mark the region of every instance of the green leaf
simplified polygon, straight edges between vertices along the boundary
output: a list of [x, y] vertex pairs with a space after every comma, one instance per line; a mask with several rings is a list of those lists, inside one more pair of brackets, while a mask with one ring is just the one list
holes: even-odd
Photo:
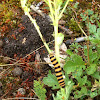
[[64, 34], [60, 33], [59, 33], [57, 35], [57, 44], [59, 47], [62, 43], [64, 39]]
[[80, 91], [78, 90], [74, 92], [74, 97], [77, 98], [81, 98], [83, 96], [87, 95], [87, 88], [86, 87], [82, 87]]
[[100, 73], [98, 72], [93, 73], [91, 76], [93, 76], [95, 78], [100, 80]]
[[76, 68], [76, 71], [72, 73], [72, 74], [74, 78], [77, 77], [81, 76], [83, 73], [83, 71], [81, 67], [77, 67], [79, 68]]
[[71, 74], [70, 73], [75, 71], [76, 69], [76, 67], [73, 61], [67, 61], [65, 65], [64, 66], [64, 70], [67, 74]]
[[96, 47], [100, 47], [100, 38], [95, 38], [97, 39], [93, 39], [92, 42], [94, 44], [98, 46]]
[[[94, 14], [90, 16], [90, 22], [92, 23], [96, 23], [94, 22], [99, 20], [98, 13]], [[97, 21], [97, 23], [98, 23], [98, 22]]]
[[87, 67], [86, 71], [88, 75], [89, 75], [93, 74], [96, 70], [96, 64], [91, 64], [91, 65]]
[[69, 80], [65, 89], [67, 90], [65, 90], [66, 92], [66, 99], [64, 100], [70, 100], [67, 98], [69, 98], [71, 91], [73, 88], [74, 83], [70, 81]]
[[82, 67], [81, 68], [85, 67], [84, 63], [85, 64], [81, 57], [77, 55], [75, 55], [73, 54], [70, 59], [71, 60], [66, 61], [66, 64], [64, 66], [64, 70], [67, 74], [71, 74], [70, 73], [75, 71], [78, 67]]
[[98, 90], [98, 94], [100, 95], [100, 87]]
[[[68, 83], [67, 86], [65, 87], [65, 89], [61, 88], [61, 90], [57, 91], [57, 93], [55, 97], [53, 93], [53, 97], [54, 99], [53, 100], [68, 100], [69, 96], [70, 96], [71, 90], [72, 90], [73, 86], [74, 83], [72, 83], [71, 81], [68, 81]], [[66, 89], [66, 90], [65, 90]]]
[[43, 84], [39, 81], [34, 80], [34, 90], [36, 94], [41, 100], [45, 100], [46, 98], [46, 94], [45, 96], [46, 91], [46, 90], [47, 89], [43, 88]]
[[100, 29], [100, 23], [97, 19], [97, 23]]
[[82, 12], [80, 15], [82, 17], [82, 21], [86, 21], [88, 17], [89, 16], [85, 16]]
[[61, 6], [63, 2], [63, 0], [56, 0], [56, 3], [57, 7]]
[[96, 25], [92, 25], [89, 21], [89, 24], [87, 24], [88, 29], [89, 27], [89, 32], [93, 34], [97, 33], [96, 32], [96, 28], [97, 30]]
[[78, 77], [76, 77], [77, 80], [79, 84], [79, 86], [82, 86], [86, 84], [87, 82], [87, 76], [82, 77], [84, 78]]
[[[89, 49], [89, 59], [91, 64], [94, 63], [95, 60], [98, 60], [97, 52], [93, 52], [92, 49]], [[84, 55], [87, 56], [87, 48], [85, 48], [84, 51]]]
[[85, 12], [89, 15], [93, 15], [94, 12], [91, 10], [89, 9]]
[[57, 95], [55, 97], [54, 94], [52, 94], [53, 98], [53, 100], [62, 100], [62, 99], [66, 100], [65, 97], [66, 99], [65, 90], [63, 91], [59, 90], [58, 92], [57, 90]]
[[91, 81], [87, 80], [86, 85], [86, 86], [91, 87]]
[[73, 54], [73, 52], [69, 49], [67, 49], [66, 53], [70, 55], [71, 57]]
[[79, 2], [77, 2], [74, 4], [74, 8], [77, 8], [79, 4]]
[[90, 93], [90, 97], [93, 98], [97, 96], [98, 95], [97, 91], [92, 92]]
[[53, 88], [51, 89], [59, 89], [60, 87], [60, 86], [57, 79], [55, 75], [51, 74], [51, 72], [49, 72], [48, 77], [44, 77], [43, 81], [45, 85], [49, 85], [48, 86]]
[[100, 28], [97, 28], [97, 32], [99, 38], [100, 36]]

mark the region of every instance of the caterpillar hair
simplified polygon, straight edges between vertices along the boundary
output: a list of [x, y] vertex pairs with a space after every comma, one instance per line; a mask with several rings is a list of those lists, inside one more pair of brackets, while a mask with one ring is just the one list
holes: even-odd
[[49, 56], [51, 61], [54, 66], [56, 75], [58, 82], [63, 89], [65, 87], [65, 83], [63, 78], [60, 65], [56, 59], [53, 54], [50, 54]]

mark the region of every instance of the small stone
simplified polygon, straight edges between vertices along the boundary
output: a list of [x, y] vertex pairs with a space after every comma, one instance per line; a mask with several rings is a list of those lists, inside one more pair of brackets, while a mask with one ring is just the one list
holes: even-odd
[[26, 92], [24, 88], [19, 88], [18, 91], [20, 94], [25, 95]]
[[14, 68], [14, 70], [12, 72], [14, 76], [20, 76], [22, 73], [22, 69], [19, 67], [18, 67]]

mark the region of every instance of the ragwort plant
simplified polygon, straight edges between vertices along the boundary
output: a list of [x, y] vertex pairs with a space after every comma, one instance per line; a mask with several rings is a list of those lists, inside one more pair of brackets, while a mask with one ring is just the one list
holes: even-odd
[[[63, 9], [61, 9], [61, 4], [62, 6], [63, 2], [62, 0], [53, 0], [55, 1], [48, 0], [44, 0], [47, 4], [49, 7], [50, 11], [50, 15], [49, 15], [52, 21], [52, 23], [54, 27], [54, 32], [55, 46], [55, 53], [57, 61], [60, 63], [59, 58], [59, 47], [61, 44], [64, 38], [64, 35], [62, 33], [58, 33], [58, 22], [61, 18], [63, 13], [69, 2], [69, 0], [67, 0]], [[30, 12], [30, 7], [29, 9], [26, 3], [27, 3], [27, 0], [21, 0], [21, 5], [25, 13], [25, 15], [27, 15], [30, 19], [34, 25], [38, 33], [46, 48], [49, 54], [52, 53], [52, 52], [48, 46], [45, 40], [44, 40], [42, 35], [39, 29], [39, 26], [37, 24], [35, 19], [33, 19], [29, 12]], [[69, 89], [66, 88], [66, 93], [64, 88], [61, 88], [61, 92], [60, 95], [61, 93], [61, 98], [65, 99], [63, 100], [68, 100], [69, 94], [70, 94]], [[67, 84], [70, 85], [72, 84]]]
[[[77, 47], [78, 44], [75, 44], [74, 46], [76, 54], [73, 53], [71, 49], [69, 49], [67, 50], [67, 54], [70, 56], [66, 58], [66, 62], [64, 66], [65, 78], [65, 83], [66, 85], [65, 90], [61, 88], [58, 92], [57, 90], [57, 94], [55, 97], [53, 93], [52, 95], [54, 99], [55, 100], [68, 100], [68, 99], [70, 95], [71, 91], [74, 91], [72, 92], [73, 94], [75, 99], [79, 98], [82, 100], [86, 97], [89, 96], [92, 98], [93, 98], [96, 96], [100, 95], [100, 74], [98, 70], [100, 63], [100, 34], [99, 36], [100, 30], [100, 24], [98, 20], [96, 19], [98, 26], [96, 26], [94, 22], [94, 24], [91, 24], [91, 22], [90, 15], [91, 17], [94, 13], [93, 14], [91, 10], [87, 10], [87, 17], [85, 14], [85, 17], [83, 12], [81, 15], [82, 19], [86, 22], [86, 25], [88, 30], [90, 34], [88, 38], [91, 44], [89, 45], [89, 49], [87, 48], [88, 46], [84, 45], [84, 47], [80, 46]], [[59, 39], [60, 37], [61, 36], [62, 39], [60, 39], [61, 43], [63, 39], [62, 37], [64, 37], [60, 34], [60, 36], [58, 35], [58, 22], [61, 17], [63, 12], [58, 12], [60, 11], [60, 7], [61, 5], [60, 0], [58, 0], [58, 3], [60, 3], [60, 6], [57, 6], [55, 2], [57, 1], [55, 0], [54, 1], [54, 2], [50, 0], [45, 0], [45, 2], [49, 5], [50, 9], [50, 17], [52, 20], [54, 26], [55, 40], [55, 48], [56, 50], [59, 49], [59, 43], [58, 45], [56, 39]], [[53, 88], [51, 89], [58, 89], [60, 88], [59, 84], [55, 75], [51, 74], [50, 70], [48, 76], [43, 79], [43, 82], [44, 84], [49, 86]], [[45, 41], [44, 41], [38, 26], [34, 18], [33, 20], [29, 13], [30, 9], [26, 6], [26, 1], [25, 0], [21, 0], [23, 4], [22, 7], [24, 10], [26, 15], [28, 15], [28, 16], [36, 28], [43, 42], [49, 53], [51, 52], [51, 51]], [[81, 56], [77, 55], [78, 49], [77, 51], [78, 47], [82, 48], [84, 51], [85, 61]], [[39, 89], [39, 87], [43, 87], [40, 83], [38, 88], [38, 86], [34, 88], [34, 89], [41, 100], [42, 98], [38, 94], [39, 92], [35, 90], [40, 90]], [[56, 52], [56, 55], [59, 54], [59, 50]], [[56, 12], [53, 11], [53, 8], [55, 8]], [[39, 82], [35, 82], [34, 87], [37, 83]], [[60, 13], [60, 16], [56, 15]], [[45, 96], [45, 90], [44, 92], [44, 98]], [[55, 20], [56, 16], [58, 19]], [[59, 56], [57, 60], [59, 61]], [[55, 7], [52, 7], [53, 4]], [[69, 77], [70, 75], [70, 79]], [[57, 8], [59, 9], [56, 9]], [[88, 18], [85, 18], [86, 17]]]
[[[68, 85], [68, 83], [71, 82], [72, 86], [71, 85], [70, 92], [73, 91], [74, 99], [76, 99], [81, 98], [79, 99], [83, 100], [87, 97], [89, 97], [93, 98], [99, 95], [100, 95], [100, 66], [99, 68], [100, 64], [100, 26], [99, 17], [97, 13], [95, 15], [94, 12], [91, 10], [89, 9], [85, 12], [80, 14], [80, 17], [81, 15], [83, 21], [84, 21], [87, 28], [89, 32], [89, 36], [87, 36], [90, 43], [89, 48], [88, 50], [87, 45], [89, 44], [82, 46], [77, 43], [73, 43], [70, 47], [71, 48], [67, 50], [67, 54], [70, 55], [66, 58], [66, 62], [64, 66], [65, 76], [65, 81], [67, 87]], [[51, 89], [57, 89], [59, 88], [59, 84], [57, 82], [56, 77], [49, 73], [47, 78], [46, 76], [43, 80], [44, 83], [49, 86], [53, 88]], [[54, 100], [61, 100], [61, 95], [59, 90], [56, 97], [55, 98], [53, 94]], [[77, 55], [78, 51], [79, 48], [83, 49], [83, 55], [84, 57]], [[84, 31], [83, 29], [82, 33]], [[74, 52], [74, 53], [72, 52], [73, 50]], [[70, 77], [70, 78], [68, 77], [69, 75]], [[86, 41], [88, 41], [87, 39]], [[79, 28], [80, 30], [80, 27]], [[81, 29], [82, 31], [82, 28]], [[85, 34], [86, 36], [86, 33]], [[68, 90], [68, 87], [67, 88]]]
[[[90, 45], [89, 46], [89, 50], [85, 44], [83, 47], [79, 46], [81, 48], [84, 50], [84, 54], [85, 58], [83, 60], [82, 57], [76, 54], [72, 54], [74, 53], [70, 50], [72, 49], [68, 50], [67, 49], [67, 54], [68, 54], [71, 56], [67, 58], [66, 63], [64, 67], [65, 74], [66, 72], [68, 75], [72, 75], [72, 79], [76, 80], [76, 83], [74, 80], [73, 82], [78, 85], [75, 86], [77, 87], [72, 90], [74, 90], [73, 95], [74, 93], [74, 98], [81, 98], [82, 100], [87, 96], [91, 96], [89, 97], [93, 98], [99, 95], [100, 95], [100, 73], [99, 69], [100, 63], [100, 24], [99, 19], [100, 19], [97, 13], [95, 15], [94, 12], [92, 10], [88, 9], [85, 12], [80, 14], [81, 18], [82, 16], [82, 21], [84, 21], [87, 28], [88, 29]], [[76, 45], [76, 49], [75, 46], [74, 44], [75, 51], [78, 46]], [[75, 52], [77, 53], [76, 50]]]

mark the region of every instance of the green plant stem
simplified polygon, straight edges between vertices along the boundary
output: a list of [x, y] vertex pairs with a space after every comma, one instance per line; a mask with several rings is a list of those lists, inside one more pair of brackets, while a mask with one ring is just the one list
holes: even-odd
[[34, 25], [40, 37], [46, 48], [49, 54], [50, 52], [51, 54], [51, 51], [46, 42], [43, 38], [43, 37], [40, 31], [39, 27], [36, 22], [36, 20], [32, 18], [30, 14], [27, 14], [27, 15], [30, 19]]
[[[50, 17], [54, 23], [54, 20], [53, 9], [51, 2], [51, 0], [48, 0], [49, 4], [48, 2], [49, 9], [50, 7], [50, 12], [51, 16]], [[51, 14], [51, 12], [52, 12], [52, 13]]]
[[33, 19], [29, 12], [31, 10], [26, 6], [27, 0], [21, 0], [21, 5], [25, 13], [25, 15], [27, 15], [30, 19], [34, 25], [34, 26], [36, 29], [40, 37], [46, 48], [49, 54], [50, 53], [52, 52], [49, 47], [45, 40], [44, 40], [39, 28], [39, 26], [37, 24], [35, 19]]
[[58, 21], [57, 16], [58, 18], [57, 14], [58, 16], [57, 11], [56, 9], [55, 14], [55, 18], [56, 18], [54, 23], [54, 27], [55, 39], [55, 53], [57, 61], [60, 63], [59, 56], [59, 47], [57, 41], [58, 29]]
[[[86, 39], [88, 39], [87, 42], [87, 53], [88, 61], [88, 65], [90, 65], [90, 61], [89, 54], [89, 38]], [[88, 31], [87, 34], [89, 37], [89, 26], [88, 28], [89, 24], [89, 18], [87, 16], [87, 25], [88, 23], [87, 28]], [[88, 16], [88, 11], [87, 14]]]
[[57, 61], [60, 63], [59, 54], [59, 46], [57, 42], [58, 42], [57, 39], [57, 35], [59, 34], [58, 31], [58, 22], [60, 18], [61, 18], [63, 13], [69, 2], [69, 0], [67, 0], [66, 4], [65, 5], [60, 14], [59, 13], [60, 9], [59, 11], [59, 7], [57, 8], [56, 4], [56, 0], [54, 0], [55, 14], [55, 19], [53, 23], [54, 23], [54, 27], [55, 39], [55, 53]]
[[66, 96], [66, 92], [64, 88], [61, 88], [61, 93], [63, 93], [63, 95], [64, 99], [62, 100], [69, 100], [65, 98], [68, 96]]
[[66, 3], [59, 16], [59, 20], [61, 18], [64, 11], [68, 4], [70, 0], [66, 0], [68, 1]]

